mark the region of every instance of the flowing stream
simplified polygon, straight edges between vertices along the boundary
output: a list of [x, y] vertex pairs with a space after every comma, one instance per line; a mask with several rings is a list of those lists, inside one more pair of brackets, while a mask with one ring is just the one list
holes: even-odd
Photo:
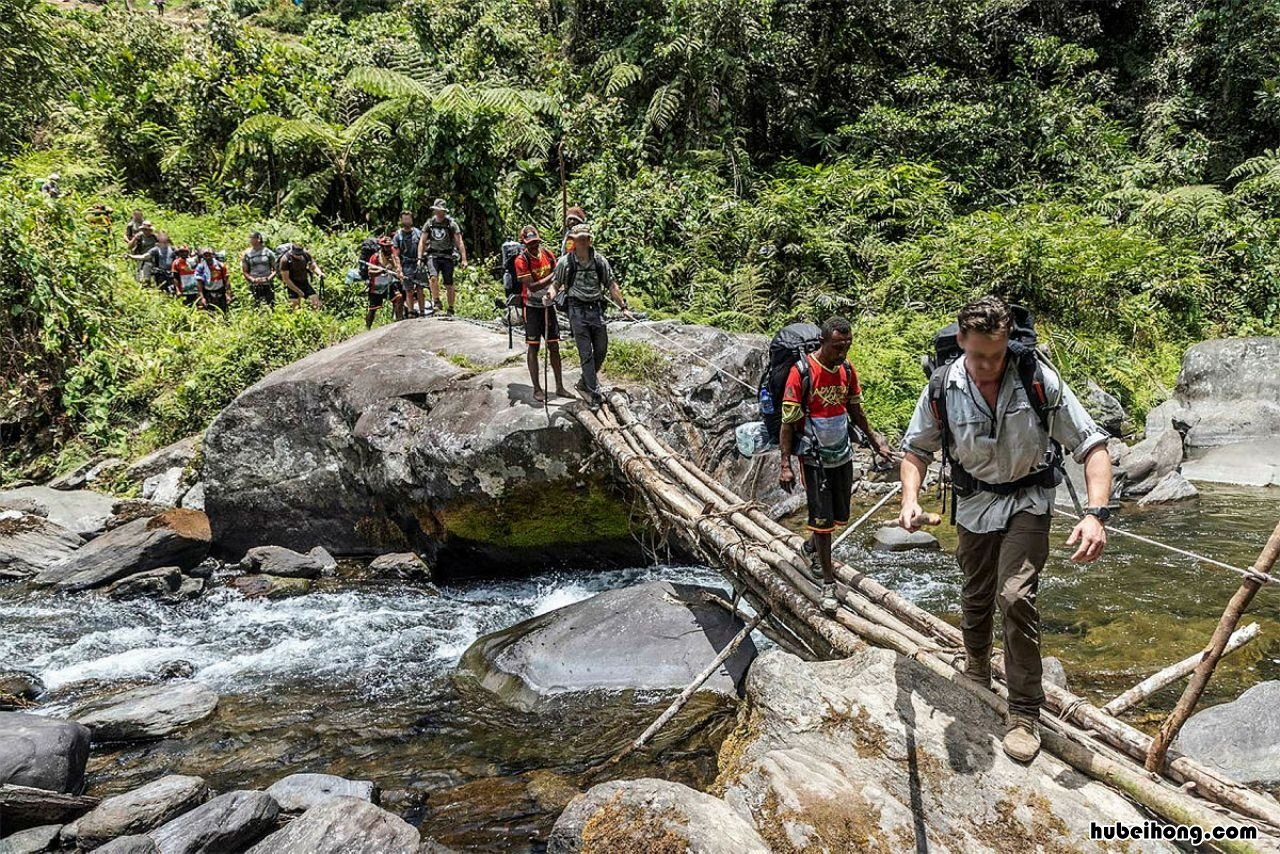
[[[541, 850], [547, 830], [568, 799], [585, 785], [583, 754], [604, 758], [616, 748], [619, 734], [637, 734], [664, 704], [661, 698], [642, 698], [632, 716], [588, 733], [498, 717], [460, 697], [449, 676], [460, 655], [478, 636], [608, 589], [659, 579], [723, 585], [713, 569], [661, 565], [645, 569], [548, 573], [519, 580], [475, 582], [433, 591], [405, 584], [353, 580], [341, 573], [310, 594], [282, 601], [246, 600], [224, 589], [177, 607], [146, 600], [115, 602], [94, 596], [38, 594], [0, 587], [0, 663], [37, 671], [55, 698], [43, 711], [66, 711], [86, 690], [86, 679], [114, 683], [145, 676], [168, 662], [189, 661], [199, 679], [223, 695], [217, 713], [180, 738], [124, 748], [95, 748], [90, 761], [90, 786], [95, 795], [123, 791], [168, 772], [200, 774], [218, 789], [265, 786], [288, 772], [321, 771], [376, 781], [384, 789], [383, 803], [443, 843], [469, 850]], [[1113, 534], [1106, 558], [1091, 568], [1068, 563], [1068, 520], [1059, 519], [1040, 594], [1045, 654], [1062, 658], [1074, 690], [1101, 703], [1146, 675], [1203, 647], [1239, 578]], [[1215, 488], [1190, 503], [1152, 509], [1127, 508], [1114, 524], [1242, 566], [1250, 565], [1280, 514], [1276, 491]], [[944, 525], [941, 553], [877, 554], [856, 543], [841, 555], [935, 612], [958, 621], [959, 574], [950, 555], [955, 533]], [[1259, 594], [1247, 617], [1263, 624], [1260, 638], [1223, 664], [1203, 703], [1221, 702], [1260, 680], [1280, 678], [1280, 590], [1269, 586]], [[715, 749], [733, 720], [725, 713], [713, 725], [658, 759], [635, 757], [614, 776], [658, 775], [705, 787], [715, 776]], [[1179, 685], [1129, 713], [1128, 719], [1148, 729], [1175, 702]], [[887, 508], [874, 521], [893, 518]]]

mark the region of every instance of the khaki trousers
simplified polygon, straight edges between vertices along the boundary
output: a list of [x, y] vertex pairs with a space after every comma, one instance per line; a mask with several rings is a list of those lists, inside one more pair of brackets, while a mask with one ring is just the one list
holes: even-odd
[[959, 542], [956, 557], [964, 578], [962, 592], [962, 629], [967, 655], [979, 659], [990, 655], [993, 638], [994, 609], [997, 604], [1002, 617], [1005, 667], [1010, 711], [1035, 716], [1044, 702], [1040, 648], [1040, 617], [1035, 605], [1040, 573], [1048, 557], [1050, 516], [1020, 512], [1012, 516], [1005, 531], [973, 533], [958, 525]]

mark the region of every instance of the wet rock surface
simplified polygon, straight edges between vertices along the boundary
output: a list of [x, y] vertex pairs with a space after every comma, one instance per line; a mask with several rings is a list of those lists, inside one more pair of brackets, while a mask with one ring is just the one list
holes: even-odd
[[203, 778], [180, 775], [168, 775], [130, 792], [105, 799], [90, 812], [67, 825], [62, 832], [62, 839], [86, 849], [94, 848], [118, 837], [144, 834], [205, 802], [211, 793]]
[[168, 736], [212, 714], [218, 703], [218, 694], [197, 682], [166, 682], [161, 684], [143, 686], [91, 702], [76, 711], [75, 718], [91, 730], [95, 742], [148, 740]]
[[350, 780], [335, 775], [314, 773], [300, 773], [287, 776], [274, 783], [266, 790], [277, 802], [283, 812], [302, 812], [327, 801], [338, 797], [354, 798], [377, 804], [379, 799], [379, 789], [373, 782], [365, 780]]
[[42, 516], [15, 510], [0, 510], [0, 580], [28, 578], [69, 556], [85, 542], [79, 535]]
[[271, 831], [279, 814], [279, 807], [269, 795], [258, 791], [238, 790], [221, 795], [175, 818], [148, 834], [160, 854], [214, 854], [218, 852], [242, 851]]
[[85, 768], [89, 752], [90, 733], [88, 729], [77, 722], [16, 712], [0, 712], [0, 784], [18, 785], [64, 793], [78, 794], [83, 788]]
[[61, 589], [75, 591], [101, 586], [129, 575], [165, 566], [189, 567], [200, 563], [208, 553], [210, 542], [210, 529], [207, 517], [198, 511], [173, 509], [152, 517], [137, 519], [98, 537], [59, 563], [41, 572], [34, 580], [39, 585], [55, 585]]
[[421, 841], [418, 831], [400, 818], [362, 799], [347, 797], [337, 797], [313, 806], [283, 829], [272, 834], [250, 849], [250, 854], [292, 854], [305, 851], [311, 854], [346, 854], [350, 852], [378, 852], [382, 854], [417, 854]]

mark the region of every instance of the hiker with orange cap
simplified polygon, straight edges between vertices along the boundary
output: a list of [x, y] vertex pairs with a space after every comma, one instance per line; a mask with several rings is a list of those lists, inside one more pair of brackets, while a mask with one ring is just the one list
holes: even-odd
[[368, 305], [365, 317], [366, 329], [370, 329], [377, 312], [390, 296], [395, 320], [401, 319], [403, 291], [399, 284], [403, 281], [402, 269], [395, 253], [392, 238], [384, 236], [378, 239], [378, 250], [368, 262]]
[[559, 345], [560, 339], [558, 318], [556, 309], [547, 298], [554, 280], [556, 261], [554, 254], [543, 246], [541, 236], [533, 225], [527, 225], [521, 229], [519, 240], [525, 247], [513, 262], [517, 280], [521, 286], [527, 345], [527, 362], [536, 401], [540, 403], [546, 401], [546, 393], [541, 384], [538, 372], [538, 358], [541, 341], [545, 339], [550, 363], [555, 379], [555, 391], [558, 396], [569, 396], [562, 382], [562, 367]]

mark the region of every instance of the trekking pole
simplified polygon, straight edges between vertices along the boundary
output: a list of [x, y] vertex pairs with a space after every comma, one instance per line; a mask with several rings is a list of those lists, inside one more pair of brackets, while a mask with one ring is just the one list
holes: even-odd
[[546, 340], [546, 335], [549, 330], [549, 318], [548, 313], [549, 307], [544, 306], [544, 314], [543, 337], [544, 344], [543, 349], [543, 397], [544, 411], [546, 415], [549, 427], [551, 423], [551, 418], [549, 410], [548, 364], [549, 356], [549, 341]]
[[833, 542], [832, 547], [833, 554], [836, 548], [856, 530], [869, 518], [882, 507], [900, 491], [902, 487], [900, 482], [894, 485], [892, 490], [884, 495], [878, 502], [851, 525]]
[[562, 195], [562, 211], [561, 224], [567, 220], [567, 188], [563, 140], [558, 142], [558, 155], [560, 179]]

